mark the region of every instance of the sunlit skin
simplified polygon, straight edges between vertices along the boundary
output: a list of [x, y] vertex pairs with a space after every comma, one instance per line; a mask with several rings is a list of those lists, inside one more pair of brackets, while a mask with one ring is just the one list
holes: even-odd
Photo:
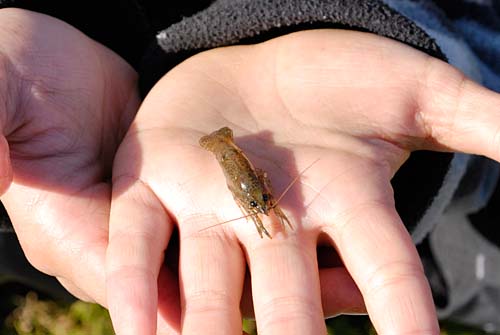
[[0, 10], [0, 122], [2, 133], [0, 137], [0, 188], [3, 192], [1, 200], [8, 212], [22, 247], [29, 261], [38, 269], [57, 278], [70, 292], [79, 298], [106, 305], [105, 286], [105, 255], [108, 242], [108, 228], [111, 192], [111, 170], [116, 148], [127, 131], [140, 103], [136, 87], [137, 73], [122, 58], [64, 22], [45, 15], [13, 8]]
[[[367, 311], [379, 334], [439, 334], [433, 304], [416, 250], [394, 208], [390, 179], [413, 149], [450, 150], [484, 155], [499, 161], [498, 138], [500, 96], [472, 82], [450, 66], [398, 42], [365, 33], [333, 30], [302, 31], [260, 44], [216, 49], [194, 56], [171, 71], [149, 93], [130, 128], [130, 123], [139, 106], [135, 72], [123, 59], [66, 24], [49, 17], [20, 10], [0, 10], [0, 122], [3, 130], [0, 146], [0, 185], [2, 201], [11, 215], [17, 235], [29, 260], [44, 272], [55, 275], [74, 295], [109, 307], [117, 334], [199, 334], [201, 323], [205, 334], [241, 334], [241, 314], [254, 313], [261, 334], [324, 334], [324, 316]], [[255, 165], [265, 170], [277, 190], [282, 190], [297, 174], [318, 157], [322, 159], [304, 175], [280, 204], [294, 224], [294, 229], [261, 239], [252, 225], [240, 220], [202, 231], [205, 227], [241, 216], [214, 156], [199, 146], [198, 139], [224, 125], [230, 126], [238, 135], [238, 143]], [[317, 267], [316, 250], [317, 242], [335, 247], [346, 267]], [[180, 241], [179, 276], [162, 259], [174, 228], [178, 228]], [[247, 265], [251, 272], [251, 292], [243, 286]], [[266, 227], [269, 219], [262, 215]]]

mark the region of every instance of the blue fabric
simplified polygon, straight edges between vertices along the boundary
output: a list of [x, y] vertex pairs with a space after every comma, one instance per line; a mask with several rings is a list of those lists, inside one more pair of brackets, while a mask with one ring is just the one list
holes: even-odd
[[[438, 308], [439, 316], [479, 326], [488, 331], [500, 331], [500, 325], [500, 250], [476, 230], [470, 220], [470, 215], [485, 206], [496, 186], [499, 174], [499, 164], [483, 157], [461, 154], [456, 153], [442, 187], [414, 231], [413, 237], [418, 243], [430, 233], [429, 244], [438, 269], [445, 283], [446, 289], [446, 304]], [[413, 1], [385, 0], [386, 4], [412, 20], [435, 40], [452, 65], [459, 69], [472, 79], [493, 90], [500, 91], [500, 22], [493, 1], [456, 1], [452, 4], [419, 0]], [[473, 10], [459, 10], [465, 6], [474, 6]]]
[[[471, 78], [489, 88], [500, 92], [500, 73], [495, 71], [498, 66], [498, 57], [500, 50], [500, 33], [476, 18], [464, 16], [453, 20], [447, 17], [445, 12], [431, 1], [425, 0], [383, 0], [387, 5], [409, 18], [436, 40], [438, 45], [448, 58], [450, 63], [462, 71]], [[479, 50], [483, 53], [496, 56], [491, 56], [485, 60], [480, 58], [478, 53], [473, 50]], [[492, 3], [488, 1], [481, 1], [484, 5], [489, 7]], [[494, 11], [493, 7], [484, 9], [488, 11]]]

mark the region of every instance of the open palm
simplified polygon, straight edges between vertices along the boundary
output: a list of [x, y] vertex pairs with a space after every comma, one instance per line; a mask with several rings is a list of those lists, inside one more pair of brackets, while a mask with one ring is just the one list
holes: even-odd
[[[204, 334], [241, 334], [240, 305], [247, 263], [250, 272], [254, 310], [260, 334], [325, 334], [323, 315], [365, 309], [349, 277], [354, 280], [378, 332], [382, 334], [438, 334], [438, 328], [431, 295], [415, 248], [395, 209], [390, 180], [412, 150], [421, 148], [446, 149], [491, 153], [481, 146], [494, 129], [490, 127], [474, 143], [457, 138], [453, 132], [459, 133], [477, 94], [490, 101], [499, 97], [465, 80], [461, 74], [447, 65], [401, 44], [369, 34], [330, 30], [295, 33], [259, 45], [222, 48], [197, 55], [172, 70], [150, 92], [118, 151], [113, 176], [113, 194], [108, 255], [108, 304], [118, 334], [153, 334], [156, 328], [155, 316], [159, 305], [159, 334], [182, 330], [182, 334], [198, 334], [202, 324]], [[205, 229], [241, 215], [214, 157], [198, 145], [198, 138], [223, 126], [232, 127], [237, 144], [244, 150], [254, 165], [267, 171], [277, 197], [292, 179], [313, 162], [319, 160], [300, 177], [299, 181], [280, 203], [296, 229], [283, 229], [269, 217], [263, 220], [273, 238], [260, 238], [252, 223], [243, 219]], [[176, 290], [170, 288], [176, 281], [162, 258], [175, 224], [178, 228], [180, 243], [179, 278], [181, 319], [177, 319]], [[316, 253], [317, 243], [334, 245], [348, 271], [320, 273]], [[483, 118], [477, 117], [477, 124], [467, 124], [468, 129], [480, 128]], [[454, 103], [460, 96], [465, 105]]]

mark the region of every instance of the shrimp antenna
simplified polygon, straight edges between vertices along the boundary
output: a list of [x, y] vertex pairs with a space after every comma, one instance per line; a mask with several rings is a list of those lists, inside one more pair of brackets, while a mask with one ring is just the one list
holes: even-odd
[[309, 164], [306, 168], [302, 170], [302, 172], [295, 177], [288, 185], [275, 202], [273, 206], [270, 208], [275, 208], [281, 200], [294, 185], [302, 175], [320, 160], [320, 158], [317, 158], [316, 160]]
[[199, 232], [207, 230], [214, 227], [228, 223], [235, 221], [252, 216], [258, 214], [248, 214], [235, 218], [219, 223], [206, 227], [200, 230], [199, 231]]
[[[294, 178], [288, 185], [275, 202], [270, 208], [271, 209], [275, 208], [281, 200], [294, 185], [302, 175], [320, 160], [320, 158], [317, 158], [316, 160], [309, 164], [306, 168], [302, 170], [302, 172], [295, 177]], [[215, 227], [221, 225], [235, 221], [255, 215], [259, 215], [257, 214], [247, 214], [242, 216], [235, 218], [203, 228], [203, 229], [199, 230], [199, 232], [207, 230]]]

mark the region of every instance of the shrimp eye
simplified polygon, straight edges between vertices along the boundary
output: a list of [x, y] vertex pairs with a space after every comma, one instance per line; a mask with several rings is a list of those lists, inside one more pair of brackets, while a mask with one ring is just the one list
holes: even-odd
[[267, 202], [269, 199], [269, 195], [267, 194], [263, 194], [263, 196], [262, 197], [264, 202]]
[[253, 207], [257, 207], [257, 205], [258, 205], [256, 201], [252, 200], [251, 202], [250, 200], [250, 206]]

